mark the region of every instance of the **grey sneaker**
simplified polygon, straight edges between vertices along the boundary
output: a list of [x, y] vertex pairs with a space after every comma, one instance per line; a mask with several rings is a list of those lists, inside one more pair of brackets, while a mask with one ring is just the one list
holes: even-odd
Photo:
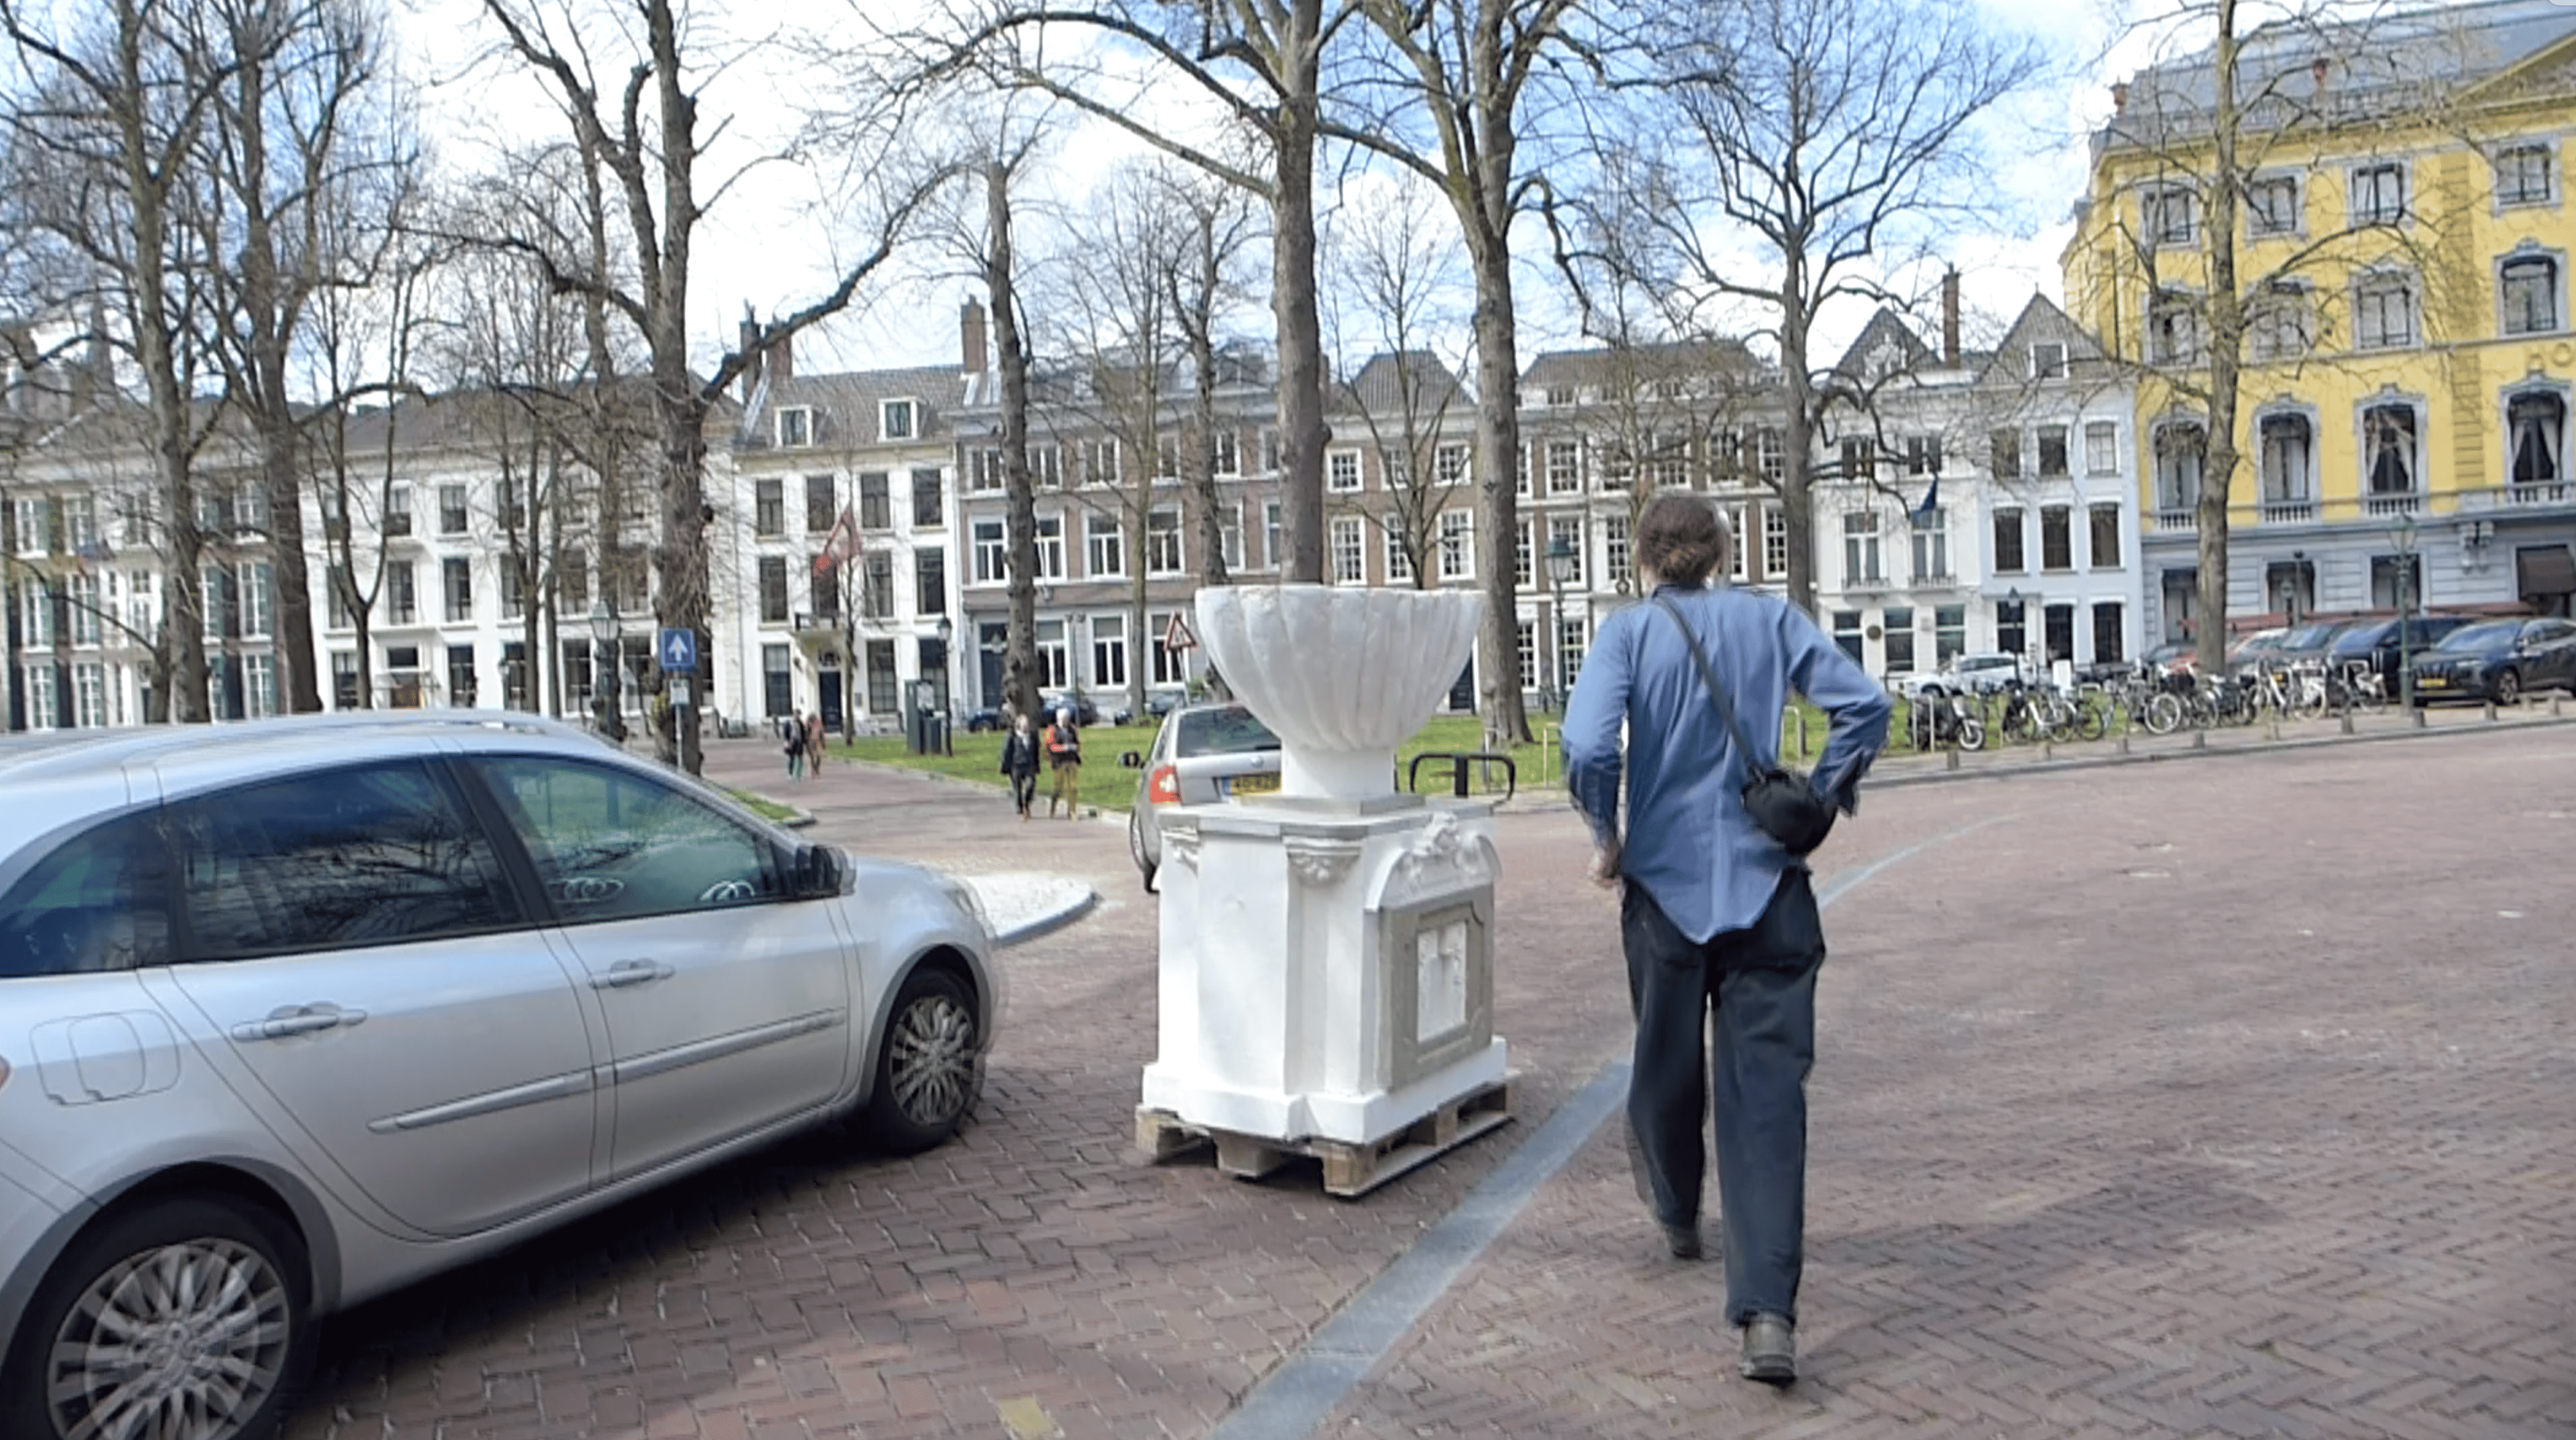
[[1776, 1386], [1789, 1385], [1796, 1377], [1794, 1326], [1790, 1320], [1777, 1315], [1756, 1315], [1744, 1326], [1739, 1372], [1744, 1378]]
[[1661, 1228], [1671, 1255], [1678, 1260], [1700, 1260], [1705, 1250], [1697, 1223], [1683, 1224], [1663, 1222]]

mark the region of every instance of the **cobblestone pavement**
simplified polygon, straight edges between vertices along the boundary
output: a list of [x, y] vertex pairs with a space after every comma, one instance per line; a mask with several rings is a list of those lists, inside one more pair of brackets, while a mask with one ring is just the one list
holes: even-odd
[[[1825, 883], [1895, 856], [1829, 912], [1800, 1385], [1782, 1396], [1734, 1381], [1717, 1265], [1669, 1262], [1637, 1202], [1616, 1122], [1595, 1134], [1327, 1422], [1334, 1436], [1931, 1435], [2576, 1436], [2576, 885], [2576, 728], [2534, 727], [2480, 738], [2290, 751], [2256, 760], [2101, 769], [1875, 792], [1827, 849]], [[1580, 883], [1581, 834], [1564, 812], [1536, 807], [1503, 818], [1497, 1016], [1512, 1045], [1519, 1121], [1355, 1204], [1325, 1200], [1310, 1166], [1253, 1185], [1221, 1179], [1203, 1157], [1148, 1166], [1130, 1148], [1137, 1078], [1152, 1046], [1153, 921], [1114, 823], [1015, 823], [1002, 796], [843, 767], [793, 794], [833, 842], [980, 871], [1056, 870], [1100, 890], [1092, 917], [1009, 952], [1012, 988], [979, 1125], [932, 1155], [891, 1161], [826, 1132], [703, 1176], [332, 1321], [315, 1390], [288, 1427], [302, 1437], [1203, 1436], [1627, 1043], [1610, 899]], [[751, 741], [711, 750], [711, 773], [766, 770], [766, 750]]]

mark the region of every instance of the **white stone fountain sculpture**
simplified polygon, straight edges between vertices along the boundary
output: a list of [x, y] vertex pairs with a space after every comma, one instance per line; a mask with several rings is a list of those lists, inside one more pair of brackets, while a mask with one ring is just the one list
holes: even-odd
[[1202, 588], [1196, 599], [1200, 638], [1223, 681], [1283, 742], [1279, 793], [1163, 811], [1157, 1059], [1144, 1071], [1138, 1142], [1158, 1157], [1209, 1136], [1225, 1171], [1259, 1176], [1299, 1153], [1323, 1158], [1327, 1190], [1354, 1195], [1509, 1117], [1505, 1041], [1493, 1035], [1491, 945], [1496, 858], [1489, 802], [1399, 794], [1393, 753], [1431, 715], [1466, 660], [1484, 604], [1476, 593], [1288, 585]]

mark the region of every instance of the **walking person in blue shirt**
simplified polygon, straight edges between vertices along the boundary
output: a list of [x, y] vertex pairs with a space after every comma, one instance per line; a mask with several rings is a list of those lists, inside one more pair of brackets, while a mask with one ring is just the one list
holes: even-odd
[[[1781, 1386], [1795, 1379], [1794, 1310], [1802, 1271], [1806, 1129], [1804, 1083], [1813, 1059], [1815, 984], [1826, 951], [1808, 867], [1753, 822], [1740, 797], [1752, 768], [1776, 763], [1780, 720], [1793, 690], [1826, 711], [1832, 727], [1812, 784], [1840, 811], [1853, 810], [1859, 781], [1885, 742], [1891, 708], [1887, 695], [1802, 612], [1776, 598], [1709, 584], [1730, 565], [1733, 537], [1713, 507], [1697, 497], [1669, 494], [1650, 503], [1637, 526], [1632, 554], [1651, 602], [1619, 609], [1601, 623], [1564, 714], [1564, 752], [1573, 798], [1594, 832], [1594, 882], [1622, 889], [1622, 937], [1637, 1028], [1628, 1114], [1644, 1183], [1672, 1254], [1697, 1259], [1707, 1120], [1713, 1108], [1728, 1322], [1743, 1329], [1740, 1374]], [[1757, 755], [1742, 754], [1692, 654], [1694, 636]], [[1623, 767], [1629, 808], [1623, 837], [1619, 813]]]

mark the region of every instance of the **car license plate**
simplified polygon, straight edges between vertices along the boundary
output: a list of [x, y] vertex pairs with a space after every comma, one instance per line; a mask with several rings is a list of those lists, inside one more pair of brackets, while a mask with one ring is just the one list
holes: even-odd
[[2415, 683], [2419, 689], [2435, 689], [2446, 688], [2449, 683], [2446, 678], [2437, 676], [2418, 676]]
[[1279, 777], [1274, 773], [1242, 775], [1234, 778], [1229, 787], [1229, 794], [1233, 796], [1276, 793], [1280, 787]]

